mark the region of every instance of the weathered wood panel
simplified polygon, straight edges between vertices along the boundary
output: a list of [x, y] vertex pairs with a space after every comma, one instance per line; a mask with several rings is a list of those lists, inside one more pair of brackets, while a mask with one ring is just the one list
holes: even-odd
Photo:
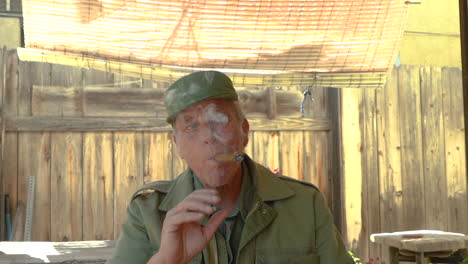
[[[6, 83], [5, 85], [6, 69], [7, 65], [6, 60], [6, 53], [7, 51], [4, 45], [0, 50], [0, 161], [4, 161], [3, 160], [3, 156], [5, 145], [5, 137], [6, 139], [5, 130], [5, 124], [3, 119], [4, 105], [4, 94]], [[6, 216], [5, 207], [6, 205], [4, 200], [6, 187], [5, 186], [4, 165], [0, 162], [0, 226], [6, 226]], [[6, 232], [5, 228], [0, 228], [0, 240], [3, 240], [7, 238]], [[15, 201], [16, 203], [16, 197], [14, 197]]]
[[[83, 240], [83, 140], [82, 133], [64, 132], [59, 132], [51, 134], [51, 219], [61, 219], [63, 220], [55, 224], [51, 231], [51, 239], [55, 241]], [[81, 69], [59, 65], [51, 64], [51, 85], [63, 87], [72, 87], [74, 83], [81, 83], [82, 77]], [[83, 110], [79, 107], [75, 107], [80, 103], [67, 103], [60, 107], [51, 109], [51, 111], [59, 111], [56, 115], [80, 115]], [[31, 99], [34, 94], [32, 89], [31, 94]], [[34, 108], [31, 113], [34, 114]]]
[[424, 193], [423, 189], [424, 183], [424, 174], [422, 156], [422, 134], [421, 109], [420, 82], [419, 67], [415, 66], [401, 66], [399, 69], [399, 75], [400, 113], [400, 126], [402, 165], [402, 172], [405, 177], [402, 177], [403, 189], [403, 201], [404, 229], [411, 230], [426, 228], [424, 204]]
[[[137, 117], [85, 117], [63, 116], [21, 116], [17, 117], [5, 117], [6, 131], [102, 131], [143, 131], [168, 132], [172, 130], [171, 126], [167, 123], [165, 118]], [[288, 131], [321, 130], [330, 130], [330, 120], [298, 118], [279, 118], [275, 120], [259, 119], [254, 119], [249, 121], [252, 131], [277, 131], [281, 130]]]
[[76, 241], [83, 240], [83, 195], [82, 142], [83, 138], [81, 133], [70, 133], [60, 132], [51, 134], [51, 183], [50, 187], [51, 197], [51, 219], [54, 224], [51, 230], [51, 237], [52, 241]]
[[344, 195], [343, 197], [346, 210], [345, 211], [344, 221], [346, 228], [344, 235], [348, 244], [348, 248], [354, 251], [358, 248], [360, 235], [362, 228], [362, 220], [361, 216], [362, 210], [362, 180], [363, 175], [362, 160], [362, 138], [363, 132], [360, 126], [360, 113], [362, 113], [362, 90], [354, 89], [342, 90], [342, 118], [341, 124], [343, 133], [342, 136], [342, 146], [344, 146], [342, 152], [343, 174], [344, 183], [343, 187]]
[[113, 133], [84, 133], [83, 138], [83, 225], [83, 240], [102, 240], [113, 237], [114, 228], [113, 224], [114, 208], [114, 187], [113, 154]]
[[122, 88], [118, 89], [109, 87], [84, 87], [84, 100], [85, 116], [140, 116], [163, 117], [167, 116], [163, 100], [164, 89], [157, 90], [150, 88]]
[[[1, 147], [3, 151], [3, 156], [1, 160], [0, 170], [2, 183], [1, 192], [2, 197], [0, 200], [5, 206], [4, 195], [7, 194], [9, 195], [10, 205], [10, 213], [11, 221], [14, 221], [16, 214], [16, 210], [18, 198], [17, 187], [18, 189], [18, 173], [17, 169], [18, 165], [18, 134], [15, 132], [5, 133], [2, 137]], [[4, 227], [5, 225], [4, 218], [0, 222]], [[1, 205], [0, 208], [5, 213], [5, 208]], [[2, 239], [7, 237], [2, 233]], [[0, 214], [1, 217], [4, 214]]]
[[81, 88], [77, 87], [49, 86], [44, 86], [32, 85], [32, 115], [49, 116], [82, 116], [84, 111], [83, 109], [82, 94], [83, 92]]
[[51, 86], [51, 64], [45, 63], [41, 63], [27, 62], [19, 61], [19, 74], [18, 97], [18, 101], [16, 107], [18, 107], [18, 114], [21, 116], [28, 116], [32, 115], [32, 86], [35, 85]]
[[143, 142], [144, 154], [144, 182], [146, 183], [154, 181], [163, 180], [169, 180], [173, 178], [172, 173], [172, 165], [171, 167], [173, 153], [171, 150], [171, 133], [167, 132], [163, 132], [161, 133], [144, 133], [143, 136], [144, 144]]
[[[400, 122], [398, 79], [398, 69], [395, 68], [390, 75], [386, 85], [383, 89], [376, 91], [376, 97], [377, 111], [376, 115], [377, 121], [377, 129], [378, 147], [377, 151], [379, 164], [379, 172], [378, 176], [379, 184], [379, 219], [381, 229], [377, 232], [389, 232], [400, 229], [403, 225], [403, 217], [402, 198], [403, 200], [402, 183], [401, 158]], [[389, 259], [388, 250], [382, 250], [380, 253], [378, 248], [370, 248], [369, 256], [375, 257], [381, 256], [385, 259]]]
[[281, 170], [278, 172], [283, 173], [280, 166], [279, 155], [279, 132], [255, 132], [253, 136], [254, 141], [253, 150], [254, 155], [253, 156], [257, 162], [270, 169], [271, 170]]
[[[27, 191], [27, 184], [29, 176], [36, 176], [36, 187], [34, 201], [34, 205], [33, 226], [31, 240], [37, 240], [47, 241], [51, 240], [51, 210], [61, 210], [58, 208], [51, 208], [51, 201], [53, 194], [60, 190], [52, 188], [51, 181], [51, 150], [50, 133], [20, 133], [18, 140], [18, 168], [18, 191], [20, 202], [26, 207]], [[67, 197], [60, 197], [63, 202]], [[20, 221], [24, 224], [24, 218]]]
[[120, 232], [122, 223], [126, 220], [126, 209], [135, 190], [144, 183], [143, 174], [144, 176], [143, 155], [143, 133], [134, 133], [116, 132], [114, 135], [114, 166], [115, 172], [114, 207], [114, 239], [117, 239]]
[[328, 132], [315, 132], [305, 131], [303, 143], [304, 150], [303, 159], [303, 180], [311, 183], [317, 186], [325, 197], [330, 207], [333, 208], [331, 202], [331, 183], [332, 179], [330, 162], [331, 163], [330, 157], [331, 153], [330, 146], [330, 140], [331, 134]]
[[[142, 110], [136, 105], [146, 99], [149, 86], [152, 92], [165, 89], [169, 83], [154, 83], [138, 79], [127, 80], [121, 76], [97, 71], [47, 64], [22, 62], [20, 66], [20, 83], [13, 99], [8, 100], [17, 111], [8, 116], [5, 123], [8, 136], [19, 133], [20, 139], [17, 144], [20, 159], [7, 170], [18, 170], [22, 176], [17, 178], [18, 186], [9, 188], [18, 190], [19, 197], [18, 202], [26, 202], [27, 177], [34, 171], [42, 175], [48, 170], [48, 179], [43, 177], [38, 187], [45, 196], [37, 197], [42, 207], [35, 217], [44, 233], [33, 234], [33, 239], [62, 241], [72, 239], [116, 239], [126, 216], [126, 207], [133, 191], [145, 182], [175, 177], [187, 167], [177, 154], [176, 147], [171, 141], [171, 129], [164, 118], [156, 119], [154, 111], [148, 119], [144, 113], [154, 109]], [[318, 174], [317, 182], [324, 182], [320, 178], [328, 169], [321, 163], [327, 160], [327, 143], [319, 142], [321, 154], [315, 156], [314, 168], [310, 169], [304, 158], [304, 142], [303, 131], [317, 131], [321, 136], [312, 135], [321, 141], [331, 129], [331, 122], [327, 118], [326, 100], [320, 97], [328, 96], [328, 89], [316, 88], [314, 104], [306, 104], [306, 118], [299, 118], [300, 88], [286, 90], [271, 88], [267, 90], [260, 89], [239, 93], [247, 99], [241, 103], [252, 110], [248, 114], [251, 127], [250, 142], [245, 151], [256, 160], [258, 155], [267, 167], [284, 171], [292, 177], [306, 177], [306, 171]], [[41, 155], [26, 156], [38, 148], [43, 149]], [[102, 115], [116, 115], [120, 109], [123, 113], [117, 118]], [[14, 153], [15, 143], [12, 139], [10, 152]], [[124, 112], [133, 112], [141, 116], [126, 115]], [[127, 92], [134, 94], [135, 98], [129, 98]], [[56, 224], [59, 214], [62, 221]], [[30, 170], [23, 169], [31, 163]], [[300, 162], [296, 167], [292, 162]], [[280, 144], [284, 151], [280, 153]]]
[[447, 184], [445, 165], [445, 147], [443, 109], [442, 91], [441, 82], [441, 69], [439, 68], [426, 66], [421, 68], [420, 72], [421, 84], [421, 119], [423, 120], [422, 129], [422, 158], [424, 169], [424, 201], [426, 224], [426, 228], [440, 230], [448, 230], [448, 207]]
[[340, 232], [344, 231], [343, 216], [344, 208], [342, 188], [343, 184], [341, 154], [341, 132], [340, 128], [341, 98], [341, 90], [335, 88], [335, 89], [328, 89], [328, 105], [329, 109], [328, 112], [329, 118], [331, 121], [332, 129], [326, 133], [331, 134], [328, 137], [327, 143], [330, 150], [328, 158], [330, 168], [329, 183], [330, 183], [329, 194], [330, 199], [328, 202], [333, 213], [334, 221]]
[[[380, 228], [379, 232], [426, 227], [424, 219], [431, 216], [427, 209], [432, 203], [427, 199], [435, 199], [426, 190], [428, 184], [437, 184], [431, 173], [445, 165], [443, 172], [447, 185], [448, 207], [447, 228], [453, 231], [466, 232], [467, 213], [466, 182], [464, 158], [465, 151], [462, 139], [464, 132], [462, 115], [459, 110], [462, 104], [460, 92], [454, 83], [460, 80], [458, 68], [451, 76], [442, 71], [442, 83], [440, 90], [443, 101], [425, 96], [424, 81], [419, 67], [402, 66], [393, 72], [386, 88], [375, 91], [349, 90], [341, 100], [343, 131], [345, 151], [343, 168], [346, 216], [344, 233], [352, 249], [356, 249], [362, 259], [380, 256], [379, 248], [365, 242], [366, 236]], [[18, 92], [11, 95], [15, 110], [6, 123], [7, 135], [20, 134], [17, 144], [13, 139], [8, 153], [14, 153], [16, 144], [19, 157], [16, 170], [21, 174], [17, 179], [18, 185], [7, 188], [18, 189], [18, 202], [25, 202], [26, 171], [23, 167], [30, 163], [26, 153], [42, 144], [48, 145], [43, 137], [51, 137], [48, 142], [56, 142], [55, 133], [43, 133], [44, 130], [65, 132], [76, 131], [95, 131], [94, 143], [80, 143], [78, 148], [83, 150], [83, 171], [92, 163], [88, 150], [96, 154], [100, 151], [88, 149], [87, 144], [99, 145], [112, 144], [112, 149], [104, 152], [116, 167], [94, 168], [103, 171], [114, 170], [115, 186], [114, 193], [102, 198], [103, 203], [111, 195], [116, 196], [112, 206], [106, 208], [114, 214], [109, 222], [115, 223], [105, 233], [115, 237], [125, 216], [125, 208], [133, 191], [144, 182], [159, 178], [159, 171], [174, 177], [184, 169], [185, 165], [176, 154], [176, 147], [170, 141], [170, 127], [166, 125], [164, 118], [156, 119], [129, 116], [115, 119], [100, 116], [84, 117], [79, 115], [87, 114], [92, 115], [110, 106], [120, 109], [111, 103], [98, 105], [99, 100], [93, 101], [93, 108], [86, 108], [87, 103], [82, 99], [83, 108], [77, 107], [79, 101], [59, 102], [51, 96], [41, 101], [54, 100], [61, 105], [50, 105], [39, 111], [48, 117], [30, 116], [37, 113], [33, 86], [83, 87], [82, 93], [73, 93], [74, 97], [85, 96], [86, 87], [92, 87], [96, 91], [104, 91], [108, 88], [142, 92], [152, 84], [139, 79], [132, 83], [108, 73], [81, 69], [67, 72], [71, 67], [59, 69], [47, 64], [32, 63], [41, 67], [31, 67], [24, 72], [25, 64], [21, 62]], [[337, 171], [341, 164], [331, 161], [339, 154], [332, 151], [334, 142], [330, 134], [334, 133], [334, 120], [329, 120], [334, 108], [330, 94], [332, 89], [311, 88], [315, 99], [313, 104], [306, 103], [306, 118], [279, 118], [272, 120], [264, 118], [274, 113], [271, 107], [251, 99], [260, 108], [268, 113], [258, 114], [259, 118], [250, 119], [251, 129], [250, 142], [246, 150], [253, 158], [271, 169], [278, 169], [290, 176], [303, 175], [304, 179], [315, 183], [326, 193], [324, 183], [329, 183], [330, 197], [339, 197], [341, 179], [332, 174], [333, 183], [327, 177], [327, 171]], [[94, 208], [86, 207], [94, 197], [101, 197], [96, 188], [108, 188], [91, 181], [99, 180], [84, 172], [81, 180], [91, 183], [83, 185], [83, 234], [101, 236], [91, 229], [98, 229], [96, 219], [100, 218]], [[437, 159], [425, 150], [432, 148], [434, 140], [427, 137], [436, 131], [428, 127], [427, 121], [432, 122], [434, 128], [440, 129], [433, 117], [437, 116], [437, 111], [420, 111], [425, 107], [431, 109], [431, 101], [444, 113], [443, 138], [436, 141], [445, 158]], [[115, 131], [119, 136], [105, 142], [97, 138]], [[55, 153], [66, 153], [69, 146], [55, 143]], [[49, 197], [45, 215], [57, 209]], [[302, 172], [296, 166], [287, 160], [302, 162]], [[55, 166], [56, 159], [46, 161], [43, 166]], [[154, 87], [159, 90], [168, 87], [165, 83]], [[331, 207], [340, 209], [339, 200]], [[299, 157], [296, 153], [301, 147], [303, 155]], [[49, 195], [57, 196], [53, 187]], [[48, 217], [44, 221], [50, 224], [53, 220]], [[296, 91], [302, 91], [305, 87], [295, 87]], [[276, 109], [281, 108], [277, 96]], [[21, 131], [36, 131], [39, 133], [25, 133]], [[45, 228], [50, 236], [51, 226]], [[9, 170], [15, 170], [13, 162]], [[45, 236], [33, 234], [33, 238]], [[301, 135], [300, 140], [292, 135]], [[378, 168], [375, 162], [378, 154]], [[59, 115], [72, 115], [67, 118]], [[132, 133], [120, 133], [126, 130]]]
[[83, 81], [82, 83], [83, 87], [88, 87], [92, 86], [99, 87], [113, 87], [114, 85], [114, 74], [108, 72], [91, 69], [89, 69], [83, 68], [82, 71]]
[[[16, 206], [18, 198], [17, 193], [18, 176], [17, 173], [17, 133], [6, 133], [6, 125], [4, 116], [9, 115], [17, 115], [18, 111], [17, 104], [18, 91], [17, 87], [18, 69], [18, 62], [16, 52], [3, 49], [2, 54], [2, 67], [0, 74], [2, 74], [0, 82], [0, 91], [1, 97], [0, 107], [2, 116], [0, 121], [1, 125], [0, 146], [1, 151], [0, 156], [3, 162], [0, 166], [0, 171], [2, 174], [2, 184], [0, 203], [1, 201], [0, 209], [2, 212], [0, 215], [3, 216], [5, 211], [4, 194], [8, 194], [10, 201], [10, 212], [12, 221], [15, 216]], [[0, 222], [4, 227], [4, 216]], [[3, 230], [0, 237], [4, 238]]]
[[362, 159], [362, 166], [363, 170], [362, 181], [363, 198], [362, 213], [362, 229], [360, 235], [360, 240], [361, 255], [370, 255], [369, 252], [378, 252], [379, 247], [368, 240], [371, 234], [380, 232], [381, 228], [380, 223], [379, 182], [378, 153], [377, 124], [376, 99], [376, 89], [364, 89], [363, 93], [361, 123], [363, 127], [362, 142], [363, 140], [363, 154], [366, 158]]
[[303, 157], [304, 155], [304, 151], [303, 132], [295, 132], [283, 131], [279, 133], [279, 156], [281, 173], [295, 179], [304, 180], [304, 176], [303, 165], [304, 161]]
[[307, 131], [303, 133], [304, 151], [304, 165], [308, 164], [310, 166], [304, 166], [304, 173], [303, 180], [312, 183], [318, 187], [323, 191], [320, 187], [321, 183], [320, 175], [324, 173], [323, 171], [318, 171], [322, 169], [320, 163], [322, 162], [321, 157], [324, 154], [319, 152], [320, 144], [318, 137], [318, 133], [314, 133]]
[[[69, 115], [75, 113], [78, 115], [95, 116], [147, 116], [166, 117], [167, 115], [163, 100], [163, 96], [166, 89], [162, 89], [134, 87], [121, 87], [117, 83], [115, 87], [108, 87], [99, 85], [86, 87], [80, 86], [73, 86], [73, 84], [65, 87], [55, 86], [43, 86], [33, 85], [32, 90], [33, 115], [50, 115], [54, 113], [58, 115]], [[262, 118], [273, 119], [277, 117], [281, 117], [285, 118], [299, 115], [299, 106], [301, 101], [301, 97], [299, 92], [295, 90], [289, 91], [278, 91], [271, 88], [263, 90], [245, 89], [238, 90], [240, 105], [246, 115], [252, 118], [257, 117]], [[82, 73], [75, 70], [71, 70], [63, 66], [54, 65], [54, 68], [75, 74]], [[53, 83], [67, 83], [63, 80], [53, 80]]]
[[468, 213], [466, 164], [465, 133], [463, 107], [463, 92], [461, 78], [461, 70], [458, 68], [442, 68], [442, 87], [443, 93], [442, 98], [443, 102], [444, 126], [444, 131], [446, 171], [448, 203], [448, 231], [468, 234]]
[[[430, 228], [466, 233], [466, 227], [468, 209], [466, 197], [466, 177], [461, 80], [460, 69], [441, 69], [437, 67], [402, 66], [394, 69], [385, 88], [377, 91], [376, 100], [377, 114], [376, 119], [377, 123], [380, 197], [380, 232]], [[360, 257], [365, 260], [371, 257], [382, 256], [387, 263], [389, 259], [386, 249], [379, 252], [379, 248], [370, 245], [367, 258], [364, 248], [366, 243], [360, 243], [357, 251], [362, 252]], [[373, 219], [365, 216], [369, 213], [369, 202], [363, 201], [362, 206], [366, 208], [362, 216], [363, 226], [371, 228]], [[368, 153], [367, 150], [362, 154], [364, 171], [371, 169], [372, 153]], [[368, 183], [363, 190], [363, 195], [370, 197], [372, 191]], [[363, 116], [370, 115], [371, 107], [363, 111]], [[365, 143], [372, 141], [372, 137], [366, 136]], [[366, 94], [364, 102], [372, 103]], [[365, 121], [363, 127], [369, 126]], [[364, 174], [363, 179], [370, 176]]]
[[254, 142], [253, 144], [254, 140], [254, 132], [250, 131], [248, 135], [249, 139], [247, 146], [245, 148], [244, 152], [251, 157], [253, 157], [253, 148]]

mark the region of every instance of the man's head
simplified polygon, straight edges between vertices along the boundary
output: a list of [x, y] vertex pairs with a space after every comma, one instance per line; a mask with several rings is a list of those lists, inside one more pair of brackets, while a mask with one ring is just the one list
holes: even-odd
[[240, 169], [240, 164], [233, 162], [220, 162], [215, 159], [216, 155], [243, 151], [248, 141], [249, 124], [242, 114], [237, 101], [237, 94], [230, 79], [225, 74], [214, 71], [206, 71], [202, 72], [195, 72], [180, 79], [170, 86], [165, 95], [165, 102], [168, 112], [167, 121], [171, 123], [174, 129], [173, 139], [178, 148], [179, 155], [197, 175], [206, 187], [217, 188], [232, 182]]
[[169, 87], [164, 96], [164, 100], [168, 113], [167, 122], [173, 123], [178, 113], [199, 102], [210, 99], [223, 99], [238, 100], [238, 96], [229, 77], [223, 73], [216, 71], [201, 71], [192, 73], [181, 78], [176, 81]]

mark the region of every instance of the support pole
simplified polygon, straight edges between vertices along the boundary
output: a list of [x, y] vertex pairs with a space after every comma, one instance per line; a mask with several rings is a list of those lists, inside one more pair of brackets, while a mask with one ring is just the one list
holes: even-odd
[[[460, 24], [461, 46], [462, 69], [463, 93], [464, 116], [465, 138], [465, 150], [468, 151], [468, 133], [466, 132], [468, 127], [468, 15], [467, 17], [468, 9], [468, 0], [459, 0]], [[467, 170], [468, 170], [468, 155], [465, 153], [466, 164]], [[466, 172], [467, 183], [468, 181], [468, 171]]]

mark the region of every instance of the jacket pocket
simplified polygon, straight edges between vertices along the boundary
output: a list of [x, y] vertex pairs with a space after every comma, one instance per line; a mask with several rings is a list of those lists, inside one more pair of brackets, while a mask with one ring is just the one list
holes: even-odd
[[319, 256], [315, 254], [313, 248], [284, 248], [282, 249], [258, 249], [256, 252], [255, 263], [258, 264], [268, 263], [269, 264], [281, 264], [285, 263], [301, 264], [305, 263], [310, 264], [320, 264], [320, 260]]

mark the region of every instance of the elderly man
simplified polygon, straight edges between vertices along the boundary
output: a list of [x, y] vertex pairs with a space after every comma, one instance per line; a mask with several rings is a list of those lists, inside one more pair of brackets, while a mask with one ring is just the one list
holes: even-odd
[[124, 225], [111, 264], [173, 263], [310, 263], [343, 264], [354, 263], [345, 248], [332, 222], [332, 217], [319, 190], [313, 185], [275, 174], [250, 159], [243, 151], [248, 142], [249, 122], [244, 118], [237, 101], [238, 97], [231, 80], [225, 74], [214, 71], [204, 71], [190, 74], [176, 81], [165, 93], [165, 102], [168, 113], [167, 121], [174, 127], [173, 140], [182, 159], [187, 163], [189, 168], [174, 180], [151, 183], [138, 190], [128, 208], [128, 219]]

